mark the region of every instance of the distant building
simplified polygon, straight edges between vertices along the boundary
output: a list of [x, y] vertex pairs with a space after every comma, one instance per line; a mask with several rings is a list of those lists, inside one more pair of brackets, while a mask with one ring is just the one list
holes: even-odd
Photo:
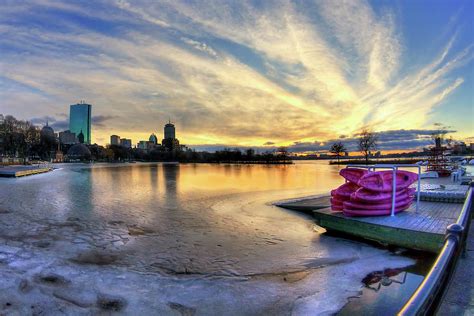
[[179, 144], [179, 140], [175, 138], [175, 125], [170, 122], [165, 125], [164, 130], [164, 138], [162, 141], [162, 145], [167, 151], [171, 151], [180, 150], [181, 148]]
[[70, 105], [70, 120], [69, 127], [70, 131], [74, 133], [79, 136], [80, 132], [82, 132], [84, 138], [83, 142], [87, 144], [91, 144], [91, 113], [92, 105], [84, 103], [82, 100], [79, 104]]
[[68, 150], [67, 155], [69, 161], [83, 161], [90, 160], [91, 158], [91, 153], [87, 146], [83, 144], [75, 144]]
[[175, 139], [175, 125], [170, 122], [166, 124], [164, 128], [164, 139]]
[[2, 114], [0, 114], [0, 124], [3, 124], [4, 122], [4, 115]]
[[465, 143], [463, 142], [462, 142], [455, 144], [453, 147], [453, 152], [457, 154], [461, 154], [466, 152], [467, 151], [467, 147]]
[[49, 126], [48, 121], [45, 126], [41, 129], [40, 134], [40, 135], [42, 139], [55, 140], [55, 134], [53, 129]]
[[70, 132], [72, 131], [67, 130], [65, 130], [67, 131], [59, 132], [59, 137], [60, 143], [68, 145], [78, 143], [78, 141], [75, 133]]
[[82, 130], [81, 130], [77, 137], [80, 144], [84, 144], [85, 140], [85, 137]]
[[131, 139], [122, 138], [121, 140], [120, 138], [120, 145], [126, 148], [132, 148], [132, 143]]
[[121, 144], [120, 140], [121, 142], [120, 136], [116, 135], [111, 135], [110, 138], [110, 144], [113, 145], [121, 145]]
[[149, 138], [149, 141], [156, 145], [158, 142], [158, 140], [155, 134], [153, 133], [152, 133]]
[[144, 150], [147, 150], [148, 148], [148, 142], [146, 141], [139, 141], [139, 143], [137, 143], [137, 148]]

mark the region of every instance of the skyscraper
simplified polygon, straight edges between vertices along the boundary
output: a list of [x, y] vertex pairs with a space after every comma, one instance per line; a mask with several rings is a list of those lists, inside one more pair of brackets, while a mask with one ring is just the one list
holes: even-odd
[[72, 105], [70, 107], [70, 117], [69, 130], [77, 135], [78, 135], [82, 132], [84, 136], [84, 143], [89, 144], [91, 143], [91, 113], [92, 105], [84, 103], [82, 100], [81, 103]]
[[170, 122], [166, 124], [164, 128], [164, 139], [175, 139], [175, 125]]
[[162, 146], [168, 151], [174, 151], [179, 149], [179, 142], [177, 138], [176, 140], [175, 130], [175, 126], [169, 121], [170, 122], [166, 124], [164, 128], [164, 138], [162, 141]]

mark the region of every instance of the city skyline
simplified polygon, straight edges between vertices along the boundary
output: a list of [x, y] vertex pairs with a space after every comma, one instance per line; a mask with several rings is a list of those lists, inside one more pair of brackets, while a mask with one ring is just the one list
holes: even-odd
[[[43, 124], [48, 120], [56, 131], [67, 129], [67, 105], [83, 98], [95, 107], [92, 119], [92, 141], [104, 145], [111, 134], [126, 135], [136, 143], [157, 130], [169, 116], [179, 125], [181, 139], [192, 147], [201, 149], [220, 148], [227, 146], [258, 147], [286, 145], [296, 152], [314, 151], [326, 148], [332, 141], [352, 139], [363, 126], [381, 132], [382, 150], [420, 148], [428, 143], [436, 122], [443, 122], [455, 139], [473, 142], [473, 26], [472, 21], [473, 3], [469, 1], [431, 2], [332, 2], [328, 1], [281, 3], [258, 2], [246, 3], [145, 3], [128, 1], [84, 3], [44, 1], [5, 5], [0, 23], [3, 31], [0, 85], [6, 88], [0, 90], [0, 112]], [[237, 11], [246, 13], [235, 18]]]

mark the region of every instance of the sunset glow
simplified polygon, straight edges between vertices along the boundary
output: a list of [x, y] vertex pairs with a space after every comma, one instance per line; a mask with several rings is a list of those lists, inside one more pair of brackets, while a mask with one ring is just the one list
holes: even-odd
[[297, 152], [303, 143], [310, 150], [320, 150], [319, 144], [351, 136], [366, 127], [378, 132], [419, 129], [420, 133], [411, 133], [406, 146], [385, 148], [389, 150], [413, 149], [425, 145], [422, 141], [435, 122], [441, 122], [453, 131], [453, 138], [474, 143], [473, 108], [473, 1], [368, 1], [226, 1], [116, 1], [70, 2], [38, 0], [25, 2], [7, 1], [0, 12], [0, 112], [43, 124], [48, 120], [57, 131], [67, 129], [69, 105], [84, 100], [93, 105], [92, 142], [107, 144], [112, 133], [133, 139], [133, 143], [148, 138], [152, 132], [162, 136], [162, 126], [170, 119], [175, 123], [180, 141], [194, 148], [209, 149], [225, 146], [242, 146], [285, 145]]

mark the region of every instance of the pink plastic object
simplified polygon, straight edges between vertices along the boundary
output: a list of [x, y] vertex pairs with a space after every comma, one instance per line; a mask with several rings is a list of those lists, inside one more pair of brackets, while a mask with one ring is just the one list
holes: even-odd
[[[370, 204], [351, 201], [344, 201], [343, 204], [344, 209], [349, 209], [370, 210], [383, 210], [387, 209], [391, 211], [391, 209], [392, 205], [390, 201], [385, 203]], [[396, 201], [395, 208], [404, 206], [408, 204], [410, 204], [413, 199], [407, 196], [403, 199], [399, 199], [401, 200]]]
[[[343, 213], [347, 216], [386, 216], [391, 215], [391, 208], [387, 209], [369, 210], [348, 209], [344, 208]], [[395, 213], [398, 213], [403, 211], [409, 207], [411, 203], [411, 201], [405, 205], [401, 205], [395, 208]]]
[[360, 178], [367, 174], [369, 172], [368, 171], [364, 169], [354, 168], [345, 168], [339, 171], [340, 175], [346, 179], [346, 180], [355, 184], [357, 184]]
[[341, 200], [349, 200], [351, 196], [352, 193], [356, 192], [359, 188], [360, 187], [355, 184], [350, 182], [343, 184], [336, 189], [331, 191], [331, 196], [335, 197]]
[[[376, 172], [371, 172], [365, 175], [360, 178], [357, 184], [362, 187], [373, 191], [382, 192], [392, 192], [393, 171], [378, 171]], [[407, 188], [414, 182], [417, 180], [417, 174], [411, 172], [399, 170], [396, 173], [396, 180], [397, 190], [401, 190]]]
[[[364, 188], [360, 188], [355, 192], [351, 196], [351, 201], [361, 203], [369, 203], [371, 204], [392, 202], [392, 192], [378, 192], [369, 190]], [[403, 189], [396, 192], [396, 202], [402, 200], [406, 199], [413, 196], [415, 192], [415, 190], [411, 188]]]

